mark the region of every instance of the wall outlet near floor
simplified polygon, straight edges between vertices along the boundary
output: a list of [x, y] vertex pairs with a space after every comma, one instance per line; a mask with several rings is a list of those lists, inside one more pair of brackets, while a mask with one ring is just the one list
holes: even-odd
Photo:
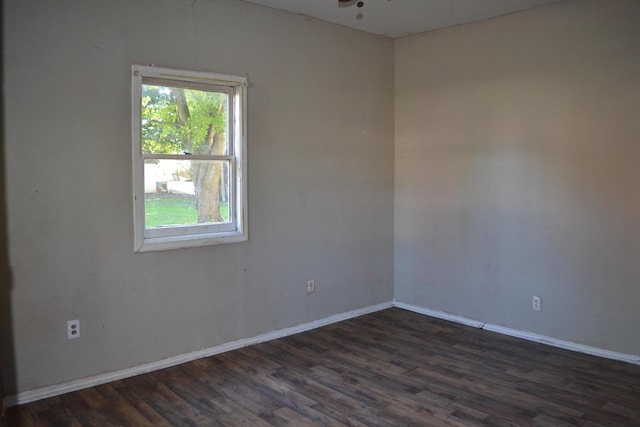
[[76, 319], [77, 320], [71, 320], [67, 321], [67, 331], [68, 339], [72, 339], [79, 338], [80, 336], [80, 321]]
[[542, 300], [541, 302], [541, 297], [537, 296], [533, 296], [532, 301], [532, 309], [535, 311], [541, 311], [541, 306]]
[[308, 294], [314, 293], [315, 291], [315, 280], [308, 280], [307, 283], [307, 290]]

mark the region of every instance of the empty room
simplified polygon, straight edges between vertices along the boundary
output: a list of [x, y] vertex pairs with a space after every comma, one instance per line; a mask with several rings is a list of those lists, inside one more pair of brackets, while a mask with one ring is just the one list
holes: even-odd
[[4, 0], [2, 7], [2, 171], [0, 231], [0, 318], [2, 426], [247, 426], [292, 425], [403, 426], [476, 425], [621, 426], [640, 424], [640, 0]]

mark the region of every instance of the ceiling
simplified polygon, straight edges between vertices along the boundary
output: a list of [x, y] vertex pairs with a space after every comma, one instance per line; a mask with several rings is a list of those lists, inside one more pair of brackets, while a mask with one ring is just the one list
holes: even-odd
[[[364, 0], [364, 6], [360, 9], [355, 5], [348, 7], [338, 7], [338, 0], [247, 0], [249, 2], [308, 16], [383, 36], [398, 37], [494, 17], [550, 3], [559, 0]], [[361, 19], [357, 18], [358, 12], [362, 13]]]

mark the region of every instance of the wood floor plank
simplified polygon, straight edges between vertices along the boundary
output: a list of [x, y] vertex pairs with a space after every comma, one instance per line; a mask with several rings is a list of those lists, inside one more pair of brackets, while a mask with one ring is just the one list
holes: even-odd
[[12, 408], [7, 411], [8, 426], [31, 427], [56, 426], [285, 426], [467, 426], [480, 425], [503, 426], [640, 426], [640, 366], [579, 354], [393, 308], [295, 335], [191, 362], [182, 365]]

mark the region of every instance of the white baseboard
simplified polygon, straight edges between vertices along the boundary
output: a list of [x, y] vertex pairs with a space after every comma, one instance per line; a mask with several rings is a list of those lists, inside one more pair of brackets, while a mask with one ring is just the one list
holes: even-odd
[[335, 315], [322, 319], [287, 328], [273, 331], [249, 338], [235, 341], [204, 349], [125, 369], [101, 374], [64, 383], [31, 390], [12, 395], [6, 397], [5, 402], [7, 407], [28, 403], [74, 391], [107, 383], [174, 366], [201, 358], [207, 357], [256, 344], [300, 333], [345, 320], [393, 307], [393, 303], [391, 301], [370, 306]]
[[485, 324], [481, 322], [460, 316], [453, 315], [445, 312], [433, 310], [409, 304], [394, 301], [393, 306], [428, 316], [450, 321], [472, 327], [477, 328], [483, 328]]
[[564, 349], [633, 364], [640, 365], [640, 355], [635, 355], [617, 352], [571, 342], [530, 332], [522, 331], [493, 324], [489, 324], [459, 316], [454, 315], [440, 311], [432, 310], [418, 306], [394, 301], [393, 306], [421, 314], [462, 324], [498, 333]]
[[300, 333], [345, 320], [393, 307], [397, 307], [421, 314], [465, 325], [560, 348], [624, 362], [640, 365], [640, 355], [634, 355], [616, 352], [575, 343], [537, 334], [504, 327], [418, 306], [395, 301], [391, 301], [335, 315], [322, 319], [287, 328], [273, 331], [249, 338], [239, 340], [200, 350], [129, 368], [97, 375], [60, 384], [40, 388], [23, 392], [6, 397], [5, 402], [7, 407], [31, 402], [107, 383], [174, 366], [194, 360], [219, 354], [252, 345]]

